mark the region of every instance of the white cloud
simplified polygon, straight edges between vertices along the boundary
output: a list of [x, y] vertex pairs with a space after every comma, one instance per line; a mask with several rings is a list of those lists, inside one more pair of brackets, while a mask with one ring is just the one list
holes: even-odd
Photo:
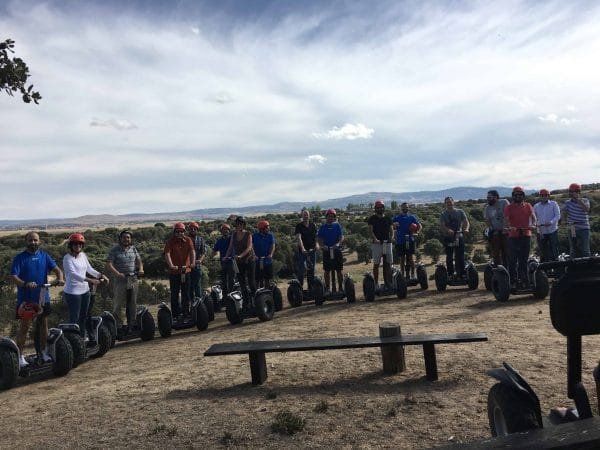
[[543, 116], [539, 116], [538, 119], [543, 122], [560, 123], [567, 125], [570, 125], [574, 123], [580, 122], [580, 120], [578, 119], [565, 117], [561, 117], [556, 114], [552, 113], [550, 113]]
[[133, 123], [128, 120], [124, 119], [104, 119], [92, 118], [90, 122], [90, 126], [95, 127], [111, 127], [115, 129], [120, 131], [137, 129], [138, 127]]
[[374, 130], [365, 126], [365, 125], [361, 123], [353, 124], [347, 123], [340, 127], [332, 127], [329, 131], [322, 133], [312, 133], [313, 137], [320, 139], [348, 140], [363, 139], [371, 139], [374, 133]]
[[315, 155], [308, 155], [304, 160], [310, 164], [317, 164], [324, 165], [327, 159], [327, 158], [323, 156], [318, 154], [313, 154]]

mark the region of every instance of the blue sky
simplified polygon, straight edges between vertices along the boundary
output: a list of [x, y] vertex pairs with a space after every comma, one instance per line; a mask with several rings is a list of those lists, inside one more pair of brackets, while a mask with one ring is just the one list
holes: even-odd
[[566, 187], [570, 182], [598, 182], [600, 159], [600, 2], [552, 1], [300, 1], [290, 0], [41, 2], [0, 0], [0, 39], [13, 38], [17, 54], [29, 64], [32, 82], [44, 97], [40, 105], [25, 105], [19, 99], [0, 94], [0, 174], [0, 208], [4, 219], [80, 216], [86, 214], [174, 211], [292, 201], [312, 201], [371, 191], [418, 191], [460, 186], [521, 185], [529, 189]]

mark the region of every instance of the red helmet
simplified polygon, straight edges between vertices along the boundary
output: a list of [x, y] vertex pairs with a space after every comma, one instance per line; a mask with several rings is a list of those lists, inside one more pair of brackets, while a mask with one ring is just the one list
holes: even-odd
[[539, 193], [540, 196], [549, 196], [550, 194], [548, 190], [544, 188], [540, 190]]
[[326, 212], [325, 216], [332, 215], [335, 217], [337, 214], [335, 209], [333, 208], [329, 208]]
[[409, 231], [412, 233], [416, 233], [418, 230], [419, 226], [415, 223], [411, 223], [409, 226]]
[[193, 229], [198, 230], [200, 229], [200, 225], [196, 222], [190, 222], [188, 225], [189, 229]]
[[581, 185], [576, 183], [571, 183], [569, 186], [568, 190], [571, 191], [580, 192], [581, 190]]
[[512, 193], [513, 195], [518, 192], [525, 194], [524, 189], [520, 186], [516, 186], [512, 189]]
[[25, 320], [31, 320], [36, 317], [40, 310], [39, 305], [34, 303], [28, 302], [23, 302], [19, 307], [17, 313], [20, 319]]
[[380, 200], [376, 200], [374, 204], [374, 208], [383, 207], [385, 207], [383, 200], [379, 199]]
[[258, 222], [257, 225], [258, 230], [263, 230], [267, 229], [270, 225], [268, 221], [264, 220], [262, 220]]
[[69, 244], [74, 243], [78, 243], [85, 244], [85, 239], [83, 234], [79, 233], [74, 233], [70, 235], [68, 239]]
[[183, 223], [179, 222], [174, 224], [174, 231], [185, 231], [185, 225]]
[[224, 228], [225, 229], [230, 231], [231, 229], [230, 225], [226, 223], [223, 223], [220, 228], [221, 232]]

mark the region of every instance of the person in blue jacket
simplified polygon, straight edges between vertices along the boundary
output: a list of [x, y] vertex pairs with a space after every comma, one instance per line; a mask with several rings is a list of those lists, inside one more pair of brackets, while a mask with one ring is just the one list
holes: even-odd
[[274, 236], [270, 231], [270, 226], [269, 222], [265, 220], [260, 220], [257, 225], [258, 231], [254, 233], [252, 238], [256, 264], [256, 281], [259, 287], [265, 287], [269, 286], [273, 279], [273, 256], [276, 246], [276, 241]]
[[326, 223], [322, 224], [319, 228], [317, 235], [320, 247], [323, 253], [323, 265], [326, 291], [336, 292], [336, 288], [335, 283], [331, 283], [331, 272], [335, 270], [340, 292], [343, 291], [343, 279], [342, 277], [343, 263], [342, 251], [340, 246], [344, 239], [342, 227], [336, 219], [337, 214], [335, 209], [331, 208], [326, 211]]

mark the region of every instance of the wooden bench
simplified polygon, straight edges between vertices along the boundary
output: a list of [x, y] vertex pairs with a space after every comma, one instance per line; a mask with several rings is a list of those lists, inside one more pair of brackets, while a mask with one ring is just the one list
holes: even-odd
[[253, 385], [263, 384], [267, 377], [267, 370], [265, 353], [274, 352], [287, 352], [342, 349], [414, 345], [422, 345], [425, 363], [426, 377], [430, 382], [438, 379], [437, 363], [435, 351], [435, 344], [450, 344], [487, 341], [487, 336], [483, 333], [456, 333], [448, 334], [411, 335], [387, 337], [351, 337], [289, 340], [239, 342], [214, 344], [205, 352], [203, 356], [216, 356], [240, 354], [248, 354], [250, 363], [251, 375]]

